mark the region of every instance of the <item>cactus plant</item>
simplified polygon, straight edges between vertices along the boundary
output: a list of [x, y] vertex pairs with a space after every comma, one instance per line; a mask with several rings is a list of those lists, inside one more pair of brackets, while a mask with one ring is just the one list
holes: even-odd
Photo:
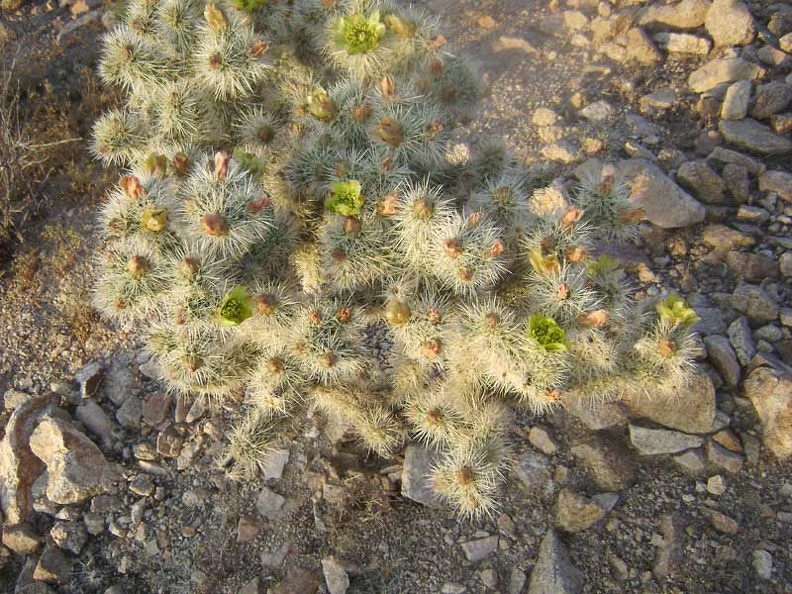
[[[509, 461], [510, 406], [541, 412], [572, 397], [611, 398], [655, 381], [661, 398], [687, 380], [693, 352], [690, 329], [696, 314], [675, 296], [644, 312], [631, 301], [623, 275], [613, 260], [592, 255], [597, 239], [629, 240], [641, 213], [630, 208], [623, 185], [609, 172], [583, 183], [570, 198], [556, 186], [545, 187], [545, 173], [518, 163], [501, 143], [483, 143], [474, 156], [456, 155], [447, 145], [448, 131], [471, 114], [482, 87], [471, 61], [445, 51], [446, 40], [423, 13], [376, 0], [315, 0], [273, 1], [130, 0], [118, 26], [105, 37], [100, 73], [104, 81], [126, 92], [126, 105], [101, 117], [94, 129], [94, 153], [107, 164], [127, 168], [99, 214], [104, 243], [95, 293], [96, 306], [109, 318], [142, 324], [150, 351], [171, 391], [219, 398], [243, 397], [246, 410], [220, 461], [238, 478], [250, 478], [283, 419], [301, 407], [313, 407], [341, 419], [376, 455], [392, 456], [410, 435], [440, 453], [431, 478], [437, 492], [467, 518], [492, 513]], [[372, 325], [384, 324], [393, 346], [379, 360], [365, 344]]]

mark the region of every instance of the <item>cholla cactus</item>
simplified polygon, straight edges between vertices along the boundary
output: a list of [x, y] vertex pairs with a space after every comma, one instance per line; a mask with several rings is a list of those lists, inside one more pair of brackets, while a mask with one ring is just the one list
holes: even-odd
[[[573, 398], [610, 398], [651, 385], [658, 398], [676, 389], [690, 374], [693, 349], [690, 328], [696, 316], [678, 296], [660, 301], [654, 311], [639, 309], [629, 298], [623, 273], [612, 259], [592, 256], [597, 239], [629, 239], [642, 213], [631, 208], [613, 171], [583, 183], [570, 199], [540, 171], [520, 164], [501, 143], [487, 142], [472, 157], [456, 158], [445, 142], [456, 123], [471, 115], [482, 86], [470, 61], [446, 51], [446, 41], [422, 12], [375, 0], [228, 0], [130, 0], [117, 28], [105, 37], [100, 73], [105, 82], [122, 88], [127, 104], [103, 116], [95, 126], [94, 153], [107, 164], [128, 168], [98, 214], [103, 240], [94, 302], [105, 316], [144, 327], [149, 349], [172, 391], [245, 400], [245, 413], [220, 461], [238, 478], [251, 477], [283, 420], [308, 406], [337, 417], [381, 457], [395, 454], [409, 435], [440, 453], [431, 477], [437, 492], [467, 518], [492, 513], [509, 460], [510, 405], [541, 412]], [[372, 324], [384, 324], [394, 346], [378, 361], [364, 340]]]

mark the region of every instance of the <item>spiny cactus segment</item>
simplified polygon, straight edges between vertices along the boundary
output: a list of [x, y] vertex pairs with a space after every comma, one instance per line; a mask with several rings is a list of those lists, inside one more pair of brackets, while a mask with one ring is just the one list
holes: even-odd
[[[431, 479], [437, 492], [467, 518], [491, 513], [497, 504], [497, 489], [509, 465], [510, 406], [542, 412], [571, 398], [608, 398], [651, 385], [656, 398], [676, 391], [690, 373], [693, 350], [690, 328], [697, 316], [679, 297], [670, 297], [646, 312], [629, 300], [622, 273], [613, 259], [593, 256], [596, 239], [630, 239], [641, 216], [626, 200], [625, 186], [609, 171], [584, 182], [569, 198], [540, 171], [518, 163], [500, 143], [484, 142], [474, 156], [448, 147], [449, 132], [471, 113], [483, 88], [470, 61], [447, 51], [447, 41], [422, 12], [374, 0], [228, 0], [130, 0], [116, 28], [105, 36], [99, 74], [126, 94], [125, 106], [104, 115], [94, 127], [94, 152], [104, 163], [127, 168], [98, 215], [104, 244], [99, 256], [95, 303], [105, 316], [142, 327], [151, 353], [172, 391], [216, 398], [243, 397], [246, 411], [220, 461], [234, 477], [250, 478], [282, 423], [300, 407], [315, 407], [342, 420], [377, 455], [392, 456], [409, 436], [440, 452]], [[378, 360], [366, 346], [365, 333], [376, 323], [384, 324], [394, 346]]]

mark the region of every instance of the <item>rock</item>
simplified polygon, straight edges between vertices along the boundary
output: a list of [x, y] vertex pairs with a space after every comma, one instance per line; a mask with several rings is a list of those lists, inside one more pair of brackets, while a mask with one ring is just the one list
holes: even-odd
[[34, 553], [42, 543], [43, 539], [29, 526], [25, 524], [18, 524], [11, 526], [6, 525], [3, 529], [2, 534], [2, 544], [13, 552], [24, 555]]
[[558, 450], [558, 443], [552, 436], [547, 428], [539, 426], [535, 426], [530, 429], [528, 437], [529, 441], [533, 446], [544, 454], [551, 455]]
[[790, 59], [789, 55], [785, 52], [768, 45], [763, 45], [756, 50], [756, 58], [765, 65], [776, 67], [781, 66], [788, 66]]
[[740, 317], [730, 324], [728, 331], [728, 336], [738, 360], [742, 366], [746, 366], [756, 352], [756, 346], [754, 342], [749, 323], [747, 317]]
[[237, 589], [237, 594], [259, 594], [260, 582], [260, 577], [255, 577], [244, 585], [238, 591]]
[[537, 126], [549, 126], [554, 124], [561, 119], [557, 113], [551, 109], [545, 108], [539, 108], [533, 112], [532, 123]]
[[761, 78], [764, 73], [764, 69], [757, 65], [741, 58], [729, 57], [723, 57], [711, 60], [690, 74], [688, 78], [688, 84], [692, 91], [699, 93], [703, 93], [725, 83], [730, 83], [742, 80], [755, 80]]
[[291, 545], [288, 541], [284, 541], [279, 547], [263, 551], [260, 556], [262, 565], [267, 568], [277, 568], [282, 564], [289, 552]]
[[247, 516], [241, 516], [238, 521], [236, 542], [242, 544], [253, 542], [260, 531], [260, 527], [258, 523], [254, 518]]
[[571, 164], [580, 161], [582, 157], [579, 147], [572, 140], [561, 140], [541, 148], [542, 155], [548, 160], [565, 164]]
[[736, 535], [739, 530], [739, 526], [738, 522], [726, 515], [716, 510], [704, 506], [701, 511], [703, 516], [708, 519], [711, 525], [720, 532], [731, 535]]
[[579, 532], [587, 529], [604, 517], [605, 511], [598, 505], [587, 498], [565, 487], [560, 492], [557, 499], [554, 513], [556, 525], [567, 532]]
[[756, 35], [756, 27], [752, 16], [747, 6], [741, 0], [713, 0], [712, 6], [707, 13], [705, 20], [705, 27], [717, 46], [748, 45]]
[[709, 39], [690, 34], [680, 33], [662, 32], [654, 36], [655, 40], [670, 53], [677, 53], [697, 55], [707, 55], [711, 49], [712, 45]]
[[268, 452], [264, 457], [260, 464], [262, 475], [264, 480], [273, 479], [280, 479], [283, 473], [285, 467], [289, 460], [290, 455], [289, 450], [282, 449]]
[[784, 460], [792, 455], [792, 376], [786, 374], [781, 371], [768, 367], [759, 367], [751, 372], [744, 382], [745, 394], [752, 403], [762, 424], [764, 444], [778, 457]]
[[651, 65], [662, 61], [663, 57], [655, 45], [643, 29], [635, 27], [629, 30], [626, 35], [627, 60], [633, 62], [644, 65]]
[[524, 452], [517, 460], [514, 465], [513, 470], [517, 477], [529, 493], [539, 492], [540, 493], [546, 492], [551, 485], [551, 477], [549, 459], [544, 455], [529, 449]]
[[0, 508], [7, 524], [14, 525], [25, 521], [33, 510], [33, 504], [31, 492], [32, 486], [45, 467], [30, 449], [29, 440], [39, 416], [50, 401], [46, 396], [27, 400], [16, 408], [11, 415], [5, 428], [5, 434], [0, 443]]
[[142, 405], [142, 414], [143, 422], [150, 426], [155, 427], [159, 426], [165, 419], [168, 415], [172, 398], [171, 395], [164, 392], [156, 392], [148, 396]]
[[661, 583], [665, 582], [674, 571], [681, 560], [683, 549], [684, 527], [679, 518], [671, 515], [665, 515], [660, 518], [659, 525], [659, 529], [662, 539], [657, 547], [652, 572], [656, 579]]
[[603, 429], [620, 425], [627, 421], [627, 411], [621, 402], [611, 402], [599, 403], [592, 405], [591, 399], [584, 395], [578, 395], [570, 394], [563, 400], [563, 404], [566, 410], [580, 420], [589, 429], [596, 431]]
[[629, 485], [633, 480], [635, 469], [635, 462], [627, 448], [599, 437], [593, 437], [571, 449], [572, 454], [583, 463], [591, 475], [598, 488], [608, 491], [618, 491]]
[[639, 25], [663, 25], [677, 29], [694, 29], [703, 25], [711, 4], [710, 0], [683, 0], [678, 3], [669, 5], [651, 4], [639, 19]]
[[136, 393], [139, 388], [139, 381], [132, 369], [132, 362], [127, 354], [122, 354], [112, 358], [109, 365], [106, 370], [106, 375], [102, 391], [116, 406], [121, 406], [128, 395]]
[[762, 162], [751, 157], [735, 151], [721, 147], [715, 147], [708, 157], [708, 161], [724, 164], [731, 164], [745, 167], [752, 175], [760, 175], [766, 168]]
[[632, 205], [643, 209], [647, 220], [661, 228], [672, 228], [685, 227], [703, 221], [705, 214], [705, 207], [680, 188], [655, 165], [641, 159], [631, 159], [618, 162], [617, 167], [619, 174], [625, 178], [630, 187], [631, 193], [629, 199]]
[[480, 580], [484, 586], [491, 589], [496, 589], [498, 582], [498, 575], [496, 571], [492, 569], [485, 569], [477, 572]]
[[75, 418], [80, 422], [93, 434], [100, 438], [104, 444], [109, 444], [112, 438], [113, 425], [110, 419], [99, 405], [94, 400], [87, 400], [77, 408], [75, 414]]
[[174, 458], [178, 456], [181, 452], [183, 444], [183, 438], [175, 426], [171, 425], [160, 432], [157, 438], [156, 447], [158, 453], [163, 456]]
[[326, 584], [330, 594], [345, 594], [350, 585], [350, 580], [348, 575], [344, 568], [335, 557], [329, 557], [322, 560], [322, 568]]
[[461, 543], [460, 545], [468, 561], [472, 563], [477, 563], [498, 549], [499, 538], [496, 534], [484, 538], [480, 538]]
[[155, 491], [155, 485], [151, 477], [146, 474], [137, 474], [132, 480], [129, 485], [129, 488], [131, 492], [142, 497], [149, 497], [153, 495]]
[[766, 581], [772, 579], [773, 567], [773, 557], [768, 551], [759, 549], [752, 552], [752, 565], [759, 579]]
[[745, 284], [738, 287], [729, 298], [729, 305], [734, 309], [742, 313], [755, 322], [771, 322], [777, 320], [779, 306], [771, 296], [761, 287], [756, 285]]
[[54, 503], [65, 504], [78, 503], [95, 495], [105, 492], [117, 476], [117, 472], [94, 443], [83, 434], [61, 418], [45, 415], [32, 433], [30, 440], [30, 449], [47, 467], [48, 477], [46, 489], [46, 497]]
[[662, 87], [652, 93], [642, 96], [640, 100], [641, 109], [645, 112], [650, 109], [655, 109], [664, 110], [673, 107], [678, 98], [676, 93], [671, 87]]
[[695, 475], [704, 471], [706, 466], [704, 456], [700, 450], [689, 450], [679, 455], [674, 456], [674, 461], [682, 467]]
[[726, 489], [726, 484], [721, 475], [715, 475], [710, 477], [707, 481], [706, 488], [707, 492], [715, 496], [719, 496], [725, 493]]
[[20, 406], [25, 402], [35, 397], [28, 393], [16, 390], [7, 390], [3, 396], [3, 406], [6, 411], [13, 412], [16, 408]]
[[782, 171], [771, 170], [763, 172], [759, 177], [759, 189], [763, 192], [773, 192], [784, 201], [788, 202], [792, 202], [792, 174]]
[[320, 588], [320, 584], [318, 576], [312, 572], [307, 571], [298, 567], [289, 571], [285, 579], [269, 589], [267, 594], [317, 594]]
[[441, 587], [440, 594], [464, 594], [467, 590], [465, 585], [454, 582], [445, 582]]
[[636, 448], [641, 455], [649, 455], [672, 454], [699, 447], [703, 444], [703, 438], [699, 436], [686, 434], [665, 429], [654, 429], [643, 427], [630, 423], [629, 430], [631, 444]]
[[50, 531], [50, 535], [54, 543], [60, 548], [76, 555], [78, 555], [87, 542], [88, 535], [84, 525], [78, 522], [66, 521], [57, 521]]
[[750, 80], [743, 80], [731, 84], [727, 90], [724, 98], [721, 110], [721, 119], [730, 120], [740, 120], [745, 118], [748, 112], [753, 84]]
[[417, 444], [409, 444], [406, 450], [404, 464], [402, 470], [402, 482], [401, 491], [402, 495], [417, 502], [430, 507], [440, 507], [440, 502], [432, 487], [430, 475], [432, 467], [438, 460], [438, 456], [436, 452]]
[[531, 573], [528, 594], [580, 594], [583, 589], [585, 575], [571, 564], [566, 547], [554, 530], [550, 529], [542, 540], [536, 562]]
[[286, 502], [285, 498], [279, 494], [264, 486], [257, 497], [256, 508], [261, 515], [269, 518], [278, 517], [281, 510]]
[[727, 384], [733, 387], [738, 385], [741, 377], [740, 365], [730, 342], [725, 336], [714, 335], [704, 337], [704, 343], [707, 349], [709, 358], [721, 374]]
[[624, 400], [633, 416], [644, 418], [669, 428], [688, 433], [705, 433], [709, 431], [715, 416], [716, 404], [715, 388], [710, 377], [703, 373], [696, 373], [691, 376], [689, 385], [685, 389], [676, 403], [669, 403], [667, 399], [648, 397], [642, 394], [630, 395]]
[[738, 231], [720, 224], [709, 224], [702, 231], [702, 242], [718, 251], [724, 252], [741, 247], [753, 247], [756, 243], [753, 238]]
[[101, 362], [95, 361], [81, 368], [74, 376], [74, 381], [78, 384], [80, 395], [84, 398], [92, 397], [97, 391], [105, 376], [104, 368]]
[[61, 551], [56, 548], [47, 546], [44, 550], [39, 559], [34, 572], [33, 576], [35, 580], [56, 584], [64, 584], [69, 582], [71, 571], [71, 564], [66, 558]]
[[707, 458], [714, 465], [724, 469], [733, 474], [737, 474], [742, 468], [744, 461], [743, 455], [730, 451], [714, 441], [707, 441]]
[[744, 279], [748, 282], [761, 282], [769, 278], [778, 278], [779, 274], [779, 269], [778, 262], [772, 257], [760, 254], [737, 252], [729, 252], [726, 256], [726, 262], [735, 275]]
[[792, 151], [792, 140], [777, 135], [769, 128], [750, 118], [738, 121], [720, 120], [719, 129], [726, 142], [746, 151], [764, 155], [786, 154]]
[[681, 165], [677, 171], [677, 178], [681, 186], [691, 191], [699, 199], [708, 204], [722, 204], [726, 202], [726, 187], [719, 175], [715, 172], [703, 161], [689, 161]]
[[614, 109], [611, 104], [604, 100], [600, 100], [588, 105], [579, 112], [580, 116], [594, 122], [602, 122], [606, 121], [612, 117], [614, 113]]
[[138, 397], [134, 395], [128, 395], [121, 406], [116, 413], [116, 418], [122, 427], [133, 430], [139, 428], [143, 410], [142, 403]]
[[773, 131], [777, 134], [783, 135], [792, 132], [792, 114], [777, 114], [770, 117], [770, 125]]
[[710, 307], [696, 306], [695, 310], [700, 319], [691, 327], [691, 331], [702, 335], [719, 334], [725, 333], [726, 329], [726, 325], [723, 316], [723, 312], [719, 309]]
[[779, 259], [779, 268], [781, 273], [784, 278], [792, 278], [792, 252], [784, 252]]
[[507, 594], [523, 594], [525, 584], [527, 580], [527, 577], [523, 571], [517, 567], [514, 567], [510, 574]]
[[750, 116], [758, 120], [767, 119], [776, 114], [784, 110], [792, 101], [792, 87], [782, 82], [772, 82], [757, 87], [756, 95], [750, 111]]

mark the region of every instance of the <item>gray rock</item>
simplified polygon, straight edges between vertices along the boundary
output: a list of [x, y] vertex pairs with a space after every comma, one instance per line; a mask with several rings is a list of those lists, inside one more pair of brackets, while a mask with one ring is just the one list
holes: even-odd
[[97, 391], [105, 376], [104, 368], [101, 362], [96, 361], [83, 366], [75, 375], [74, 380], [78, 385], [81, 397], [86, 398], [93, 396]]
[[711, 51], [712, 44], [710, 40], [705, 38], [690, 34], [682, 33], [662, 32], [655, 35], [654, 39], [670, 53], [676, 53], [696, 55], [706, 55]]
[[480, 538], [461, 543], [460, 545], [468, 561], [472, 563], [476, 563], [482, 560], [489, 555], [497, 551], [498, 547], [499, 539], [498, 535], [493, 535], [484, 538]]
[[25, 521], [33, 510], [33, 502], [31, 493], [32, 485], [46, 467], [33, 453], [29, 445], [30, 437], [41, 413], [49, 403], [49, 399], [45, 397], [37, 397], [25, 401], [14, 410], [6, 424], [4, 437], [0, 442], [0, 508], [7, 524], [14, 525]]
[[551, 455], [555, 453], [559, 448], [558, 443], [547, 428], [538, 425], [532, 427], [529, 432], [528, 438], [530, 443], [536, 448], [544, 454]]
[[696, 312], [700, 319], [698, 322], [691, 327], [692, 331], [703, 335], [716, 334], [721, 334], [726, 331], [726, 325], [723, 319], [723, 311], [710, 307], [700, 307], [696, 306]]
[[88, 400], [76, 408], [75, 418], [80, 422], [93, 434], [100, 438], [104, 444], [109, 444], [112, 438], [113, 425], [110, 419], [101, 407], [94, 400]]
[[721, 374], [727, 384], [733, 387], [738, 385], [741, 377], [740, 365], [730, 342], [725, 336], [717, 335], [712, 335], [704, 338], [704, 342], [710, 359]]
[[84, 525], [78, 522], [66, 521], [57, 521], [50, 531], [50, 535], [54, 543], [60, 548], [76, 555], [78, 555], [87, 542], [88, 535]]
[[555, 523], [562, 530], [573, 533], [584, 531], [600, 520], [605, 516], [605, 510], [588, 498], [567, 488], [563, 488], [559, 493], [554, 510]]
[[584, 394], [568, 394], [563, 403], [566, 410], [577, 418], [588, 428], [595, 431], [624, 424], [628, 417], [626, 409], [621, 402], [594, 402]]
[[[722, 177], [729, 193], [735, 202], [739, 204], [743, 204], [748, 203], [751, 197], [750, 190], [750, 182], [748, 174], [748, 169], [743, 166], [730, 163], [727, 163], [722, 170]], [[752, 210], [755, 207], [745, 207]]]
[[714, 171], [703, 161], [688, 161], [679, 167], [676, 174], [679, 182], [682, 187], [692, 192], [699, 199], [705, 203], [710, 204], [722, 204], [726, 202], [726, 187], [720, 176]]
[[47, 546], [43, 551], [37, 563], [33, 576], [35, 580], [55, 584], [64, 584], [68, 582], [71, 574], [71, 564], [59, 549]]
[[738, 360], [742, 366], [746, 366], [756, 352], [756, 346], [754, 342], [749, 323], [747, 317], [740, 317], [730, 324], [728, 331], [728, 336]]
[[238, 591], [237, 589], [237, 594], [258, 594], [260, 586], [260, 577], [256, 577], [244, 584]]
[[621, 445], [598, 437], [593, 437], [571, 449], [572, 454], [583, 463], [599, 488], [609, 491], [617, 491], [626, 487], [633, 480], [635, 469], [635, 462], [629, 450]]
[[467, 591], [467, 587], [461, 584], [454, 582], [445, 582], [441, 587], [440, 594], [463, 594]]
[[720, 120], [719, 129], [727, 143], [747, 151], [763, 155], [788, 154], [792, 149], [792, 141], [782, 136], [777, 135], [768, 127], [750, 118], [738, 121]]
[[724, 469], [733, 474], [738, 473], [742, 468], [744, 461], [744, 457], [740, 454], [729, 450], [715, 442], [711, 440], [708, 441], [706, 450], [707, 454], [707, 459], [714, 465]]
[[629, 430], [631, 444], [636, 448], [641, 455], [649, 455], [672, 454], [699, 447], [703, 444], [703, 438], [696, 435], [690, 435], [665, 429], [654, 429], [643, 427], [630, 423]]
[[123, 403], [116, 413], [116, 418], [122, 427], [129, 429], [135, 429], [139, 428], [143, 411], [143, 406], [141, 400], [136, 396], [130, 395], [125, 398]]
[[770, 552], [761, 549], [753, 550], [752, 557], [752, 565], [758, 577], [762, 580], [768, 581], [772, 578], [774, 559]]
[[735, 275], [749, 282], [761, 282], [769, 278], [778, 278], [779, 274], [779, 269], [778, 262], [773, 258], [764, 254], [748, 253], [732, 251], [726, 254], [726, 262]]
[[760, 175], [766, 168], [762, 162], [742, 153], [722, 147], [715, 147], [706, 160], [726, 165], [724, 164], [730, 164], [744, 166], [752, 175]]
[[525, 488], [530, 492], [543, 492], [547, 490], [551, 480], [551, 476], [549, 460], [545, 455], [531, 450], [526, 450], [517, 460], [514, 465], [514, 472]]
[[119, 355], [112, 358], [106, 370], [106, 375], [102, 391], [116, 406], [121, 406], [128, 395], [133, 394], [138, 391], [140, 384], [138, 379], [132, 369], [132, 363], [129, 356], [125, 355]]
[[705, 207], [680, 188], [655, 165], [640, 159], [618, 161], [617, 170], [626, 179], [631, 191], [629, 199], [632, 205], [643, 209], [648, 221], [662, 228], [676, 228], [689, 226], [703, 221], [705, 214]]
[[641, 97], [640, 102], [642, 109], [645, 107], [657, 109], [669, 109], [673, 107], [678, 98], [676, 92], [671, 87], [663, 87], [651, 93]]
[[726, 92], [721, 109], [721, 118], [727, 120], [740, 120], [746, 118], [748, 111], [753, 83], [749, 80], [744, 80], [731, 84]]
[[697, 373], [690, 378], [690, 382], [676, 401], [669, 402], [666, 398], [653, 397], [640, 394], [628, 396], [625, 401], [633, 416], [644, 418], [670, 428], [689, 433], [705, 433], [709, 431], [715, 418], [716, 402], [715, 388], [710, 377], [703, 373]]
[[150, 426], [155, 427], [159, 426], [165, 419], [169, 411], [172, 399], [170, 394], [163, 392], [156, 392], [148, 396], [142, 404], [142, 414], [143, 422]]
[[757, 87], [757, 91], [750, 112], [750, 116], [758, 120], [767, 119], [776, 114], [784, 110], [792, 101], [792, 87], [782, 82], [772, 82]]
[[584, 108], [580, 110], [579, 114], [586, 119], [595, 122], [603, 122], [609, 119], [613, 116], [614, 110], [613, 106], [605, 100], [599, 100], [588, 105]]
[[752, 237], [724, 225], [716, 224], [709, 224], [702, 231], [702, 242], [706, 245], [713, 248], [718, 251], [724, 252], [741, 247], [753, 247], [756, 242]]
[[682, 467], [695, 475], [703, 472], [706, 468], [704, 454], [699, 450], [689, 450], [674, 457], [674, 461]]
[[792, 252], [788, 251], [782, 254], [779, 259], [779, 266], [780, 272], [784, 278], [792, 278]]
[[764, 69], [757, 65], [741, 58], [727, 57], [722, 57], [710, 61], [691, 73], [688, 78], [688, 85], [695, 93], [703, 93], [725, 83], [730, 83], [742, 80], [757, 80], [764, 74]]
[[664, 5], [654, 3], [648, 6], [646, 11], [642, 14], [639, 20], [639, 25], [663, 25], [677, 29], [694, 29], [703, 25], [711, 5], [710, 0], [682, 0], [680, 3]]
[[498, 582], [498, 576], [497, 572], [493, 569], [484, 569], [477, 572], [480, 580], [484, 586], [491, 589], [496, 589]]
[[17, 524], [12, 526], [6, 525], [2, 532], [2, 544], [12, 551], [21, 554], [30, 554], [36, 551], [44, 540], [29, 526], [25, 524]]
[[648, 65], [654, 64], [662, 61], [663, 57], [651, 39], [644, 30], [638, 27], [633, 27], [627, 31], [625, 36], [627, 55], [627, 61]]
[[256, 508], [259, 514], [269, 518], [278, 517], [286, 501], [284, 497], [277, 493], [266, 487], [262, 487], [256, 502]]
[[792, 455], [792, 376], [786, 374], [781, 371], [768, 367], [759, 367], [751, 372], [744, 382], [745, 393], [753, 405], [762, 424], [764, 444], [778, 457], [784, 460]]
[[752, 16], [747, 6], [741, 0], [713, 0], [712, 6], [707, 13], [705, 20], [705, 27], [717, 46], [747, 45], [752, 42], [756, 34], [756, 27]]
[[759, 176], [759, 189], [763, 192], [774, 192], [778, 197], [787, 202], [792, 202], [792, 175], [783, 171], [770, 170], [763, 173]]
[[659, 529], [662, 539], [658, 544], [653, 565], [652, 572], [656, 579], [662, 583], [666, 581], [680, 563], [683, 551], [684, 527], [678, 517], [670, 515], [665, 515], [660, 518]]
[[109, 463], [96, 445], [82, 433], [61, 418], [45, 415], [32, 433], [30, 440], [31, 451], [47, 466], [48, 476], [46, 491], [47, 498], [54, 503], [65, 504], [77, 503], [108, 490], [114, 480], [118, 478], [118, 471]]
[[748, 284], [744, 284], [737, 288], [729, 298], [729, 305], [736, 310], [742, 313], [755, 322], [771, 322], [777, 320], [779, 307], [776, 302], [762, 287]]
[[432, 467], [438, 460], [437, 453], [417, 444], [409, 444], [406, 450], [404, 464], [402, 470], [402, 482], [401, 491], [402, 495], [417, 502], [430, 507], [438, 507], [440, 502], [432, 487], [430, 476]]
[[527, 580], [527, 575], [520, 569], [516, 567], [511, 570], [507, 594], [522, 594]]
[[289, 450], [282, 449], [272, 451], [266, 454], [260, 465], [262, 474], [264, 480], [273, 479], [280, 479], [283, 473], [285, 467], [289, 460], [290, 456]]
[[322, 560], [322, 568], [328, 590], [330, 594], [345, 594], [350, 585], [350, 579], [342, 564], [334, 557], [329, 557]]
[[583, 573], [573, 566], [570, 560], [565, 546], [555, 531], [551, 529], [547, 533], [541, 543], [537, 559], [531, 574], [528, 590], [528, 594], [579, 594], [583, 591], [584, 579]]

